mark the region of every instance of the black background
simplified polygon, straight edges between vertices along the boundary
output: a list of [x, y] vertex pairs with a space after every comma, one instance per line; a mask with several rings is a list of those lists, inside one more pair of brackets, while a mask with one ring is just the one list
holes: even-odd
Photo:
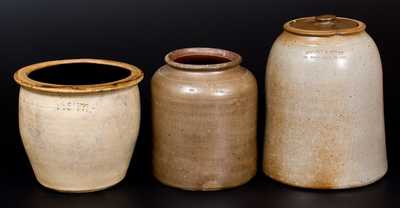
[[[400, 7], [396, 0], [315, 1], [311, 0], [266, 0], [262, 1], [248, 0], [203, 0], [199, 1], [177, 0], [99, 0], [95, 1], [79, 0], [58, 1], [54, 0], [1, 0], [0, 5], [0, 74], [1, 111], [0, 192], [0, 207], [198, 207], [349, 207], [359, 207], [400, 206], [400, 185], [398, 128], [400, 116], [397, 87], [399, 73], [395, 63], [400, 62], [398, 52]], [[275, 182], [262, 174], [260, 158], [258, 175], [246, 185], [233, 189], [215, 192], [189, 192], [167, 187], [156, 181], [151, 174], [151, 133], [149, 81], [155, 70], [163, 64], [163, 58], [166, 53], [177, 48], [202, 46], [223, 48], [234, 51], [242, 55], [243, 65], [255, 74], [259, 85], [259, 146], [262, 147], [264, 120], [264, 80], [266, 59], [271, 45], [282, 29], [282, 24], [288, 20], [299, 17], [316, 15], [329, 13], [361, 20], [367, 23], [367, 31], [375, 40], [380, 50], [384, 71], [385, 116], [389, 162], [389, 171], [384, 179], [368, 187], [341, 191], [316, 191], [294, 188]], [[12, 74], [20, 67], [41, 61], [81, 57], [115, 59], [133, 64], [145, 71], [145, 79], [140, 85], [142, 104], [142, 120], [139, 138], [127, 177], [124, 181], [112, 188], [104, 191], [87, 194], [61, 194], [42, 187], [36, 181], [19, 137], [17, 117], [18, 87], [12, 80]]]

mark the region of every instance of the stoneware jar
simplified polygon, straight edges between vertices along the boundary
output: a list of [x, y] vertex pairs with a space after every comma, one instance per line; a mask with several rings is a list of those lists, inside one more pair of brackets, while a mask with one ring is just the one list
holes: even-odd
[[154, 75], [151, 82], [153, 130], [153, 171], [156, 178], [163, 183], [175, 187], [188, 190], [216, 190], [233, 187], [243, 184], [250, 180], [256, 173], [256, 127], [257, 105], [257, 85], [252, 73], [240, 65], [241, 57], [236, 53], [220, 49], [206, 48], [188, 48], [174, 51], [165, 56], [165, 60], [167, 64], [161, 67]]
[[70, 60], [59, 60], [40, 63], [25, 67], [15, 72], [14, 79], [21, 85], [19, 97], [19, 120], [20, 132], [23, 143], [37, 180], [44, 186], [61, 192], [89, 192], [104, 189], [117, 183], [124, 178], [132, 155], [138, 134], [140, 118], [140, 108], [138, 84], [144, 77], [140, 69], [128, 64], [114, 61], [91, 59], [74, 59]]
[[370, 184], [383, 177], [387, 170], [383, 108], [382, 71], [380, 57], [377, 47], [372, 39], [365, 31], [365, 24], [356, 20], [328, 15], [302, 18], [287, 22], [284, 26], [284, 31], [277, 39], [273, 45], [268, 59], [266, 76], [267, 112], [264, 164], [264, 172], [270, 177], [283, 183], [301, 187], [320, 189], [339, 189], [357, 187]]

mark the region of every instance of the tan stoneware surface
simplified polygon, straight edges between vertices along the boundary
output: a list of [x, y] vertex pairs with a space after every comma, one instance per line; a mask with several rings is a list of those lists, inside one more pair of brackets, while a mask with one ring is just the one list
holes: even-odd
[[[44, 186], [62, 192], [89, 192], [104, 189], [117, 183], [124, 178], [133, 152], [139, 130], [140, 108], [138, 84], [143, 77], [142, 71], [131, 65], [115, 61], [92, 59], [73, 59], [44, 62], [25, 67], [16, 72], [14, 76], [15, 80], [21, 85], [19, 99], [19, 123], [22, 140], [37, 180]], [[123, 79], [108, 83], [85, 85], [60, 85], [40, 82], [29, 78], [29, 73], [48, 67], [76, 63], [116, 66], [130, 71], [130, 75]]]
[[[167, 185], [187, 190], [199, 190], [206, 191], [223, 189], [238, 186], [247, 182], [256, 174], [256, 145], [257, 87], [256, 81], [251, 72], [239, 65], [242, 57], [235, 53], [221, 49], [203, 48], [188, 48], [174, 51], [168, 54], [165, 58], [167, 64], [161, 67], [154, 75], [151, 82], [153, 130], [153, 173], [158, 180]], [[177, 61], [183, 59], [191, 61], [198, 58], [203, 60], [202, 64], [196, 64]], [[227, 61], [223, 63], [207, 63], [212, 59], [222, 59]]]
[[[343, 31], [321, 36], [313, 35], [312, 31], [304, 35], [297, 31], [284, 31], [274, 43], [270, 52], [267, 65], [266, 86], [267, 115], [264, 158], [264, 172], [272, 178], [283, 183], [295, 186], [318, 189], [337, 189], [358, 187], [370, 184], [382, 178], [387, 170], [383, 106], [382, 73], [380, 57], [377, 47], [372, 39], [364, 30], [365, 24], [360, 31], [356, 32], [351, 27], [348, 32]], [[362, 26], [358, 25], [356, 29]]]

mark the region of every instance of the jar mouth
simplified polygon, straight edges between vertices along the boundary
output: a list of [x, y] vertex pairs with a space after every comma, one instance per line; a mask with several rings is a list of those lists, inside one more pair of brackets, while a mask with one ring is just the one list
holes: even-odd
[[67, 59], [63, 60], [59, 60], [43, 62], [27, 66], [20, 69], [14, 74], [14, 80], [24, 88], [46, 92], [61, 93], [86, 93], [108, 91], [121, 89], [136, 85], [143, 79], [143, 72], [135, 66], [126, 63], [115, 61], [100, 59]]
[[222, 49], [212, 48], [184, 48], [173, 51], [169, 53], [165, 56], [165, 62], [169, 65], [176, 68], [187, 70], [203, 71], [207, 71], [220, 70], [230, 68], [239, 65], [241, 62], [241, 56], [234, 52]]

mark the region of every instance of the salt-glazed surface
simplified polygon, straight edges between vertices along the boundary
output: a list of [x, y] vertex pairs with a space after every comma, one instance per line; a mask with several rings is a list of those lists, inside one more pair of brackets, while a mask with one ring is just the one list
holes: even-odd
[[337, 189], [363, 186], [375, 182], [386, 174], [387, 168], [383, 106], [382, 71], [380, 58], [378, 50], [373, 40], [364, 30], [365, 26], [359, 32], [343, 35], [339, 33], [327, 36], [319, 36], [296, 34], [298, 31], [284, 31], [277, 39], [273, 45], [268, 60], [266, 77], [267, 113], [264, 160], [264, 172], [270, 177], [283, 183], [301, 187], [320, 189]]
[[257, 83], [251, 72], [239, 65], [241, 59], [238, 54], [221, 49], [201, 48], [178, 49], [166, 56], [167, 65], [160, 68], [153, 77], [151, 82], [153, 127], [153, 168], [155, 177], [165, 184], [187, 190], [201, 190], [205, 191], [229, 188], [243, 184], [250, 180], [256, 173], [257, 150], [256, 146], [257, 110]]
[[[22, 140], [37, 180], [44, 186], [63, 192], [87, 192], [100, 190], [112, 186], [123, 179], [127, 171], [137, 138], [140, 120], [140, 103], [139, 92], [137, 84], [142, 78], [141, 72], [132, 66], [117, 62], [101, 60], [66, 60], [50, 62], [39, 65], [33, 65], [23, 69], [16, 73], [15, 78], [22, 85], [19, 97], [19, 123]], [[56, 85], [30, 80], [27, 74], [46, 66], [61, 64], [81, 63], [108, 64], [132, 69], [131, 75], [122, 81], [97, 85], [84, 85], [80, 86]]]

